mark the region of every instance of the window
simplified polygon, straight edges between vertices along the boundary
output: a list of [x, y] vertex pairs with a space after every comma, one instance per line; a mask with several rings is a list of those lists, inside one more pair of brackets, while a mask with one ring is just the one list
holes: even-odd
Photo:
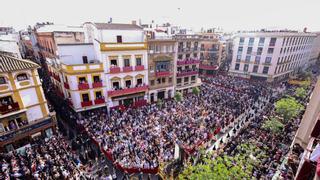
[[269, 68], [268, 66], [264, 66], [263, 70], [263, 74], [268, 74]]
[[247, 54], [251, 54], [252, 52], [252, 47], [248, 47], [247, 50]]
[[262, 54], [263, 48], [262, 47], [258, 47], [257, 51], [257, 55], [261, 55]]
[[188, 84], [189, 80], [189, 77], [184, 77], [184, 84]]
[[240, 61], [241, 59], [241, 55], [237, 55], [237, 59], [235, 60]]
[[83, 102], [87, 102], [90, 101], [89, 96], [87, 93], [86, 94], [82, 94], [82, 98]]
[[191, 76], [191, 81], [194, 82], [195, 82], [196, 78], [196, 76]]
[[137, 85], [142, 85], [143, 83], [142, 78], [138, 78], [140, 79], [137, 79]]
[[277, 38], [271, 38], [269, 45], [270, 46], [275, 46], [275, 45]]
[[260, 56], [256, 56], [255, 59], [255, 63], [257, 64], [261, 63], [260, 62], [261, 57]]
[[240, 64], [238, 63], [236, 64], [235, 65], [235, 70], [239, 70], [240, 66]]
[[181, 54], [179, 54], [178, 57], [178, 59], [183, 59], [183, 55]]
[[140, 58], [136, 58], [136, 66], [141, 66], [142, 64], [141, 58], [139, 57]]
[[83, 63], [86, 64], [88, 63], [88, 60], [87, 56], [82, 56]]
[[243, 70], [244, 72], [248, 72], [249, 65], [247, 64], [245, 64]]
[[124, 65], [125, 67], [129, 67], [130, 65], [130, 60], [128, 59], [124, 59]]
[[195, 52], [193, 55], [194, 58], [197, 58], [198, 56], [197, 52], [196, 54]]
[[241, 36], [239, 43], [241, 46], [243, 44], [245, 39], [242, 37]]
[[169, 78], [168, 82], [171, 83], [172, 83], [172, 77], [169, 77]]
[[122, 37], [123, 36], [119, 35], [117, 37], [117, 43], [122, 43]]
[[120, 89], [119, 82], [113, 82], [112, 84], [113, 88], [117, 90], [118, 89]]
[[249, 62], [251, 58], [252, 57], [247, 55], [245, 59], [246, 62]]
[[181, 84], [182, 80], [181, 78], [177, 78], [177, 84]]
[[102, 99], [103, 98], [102, 95], [101, 91], [97, 91], [99, 92], [95, 92], [96, 99]]
[[111, 66], [117, 66], [117, 60], [113, 59], [111, 61]]
[[125, 86], [128, 88], [132, 87], [131, 86], [131, 80], [126, 80], [125, 82]]
[[155, 80], [151, 80], [150, 83], [152, 86], [153, 86], [155, 82], [153, 81]]
[[190, 54], [186, 54], [186, 58], [189, 59], [190, 58]]
[[274, 50], [274, 48], [268, 48], [268, 54], [272, 54]]
[[22, 74], [17, 75], [17, 80], [20, 81], [28, 80], [28, 78], [27, 74], [24, 73]]
[[79, 83], [86, 83], [87, 82], [85, 77], [80, 77], [79, 79]]
[[157, 84], [161, 84], [161, 78], [158, 78], [157, 80]]
[[162, 78], [162, 83], [165, 83], [166, 82], [166, 78]]
[[265, 62], [266, 64], [270, 64], [272, 59], [271, 57], [266, 57]]
[[262, 46], [263, 46], [265, 41], [265, 38], [261, 37], [259, 40], [259, 44], [257, 45]]
[[0, 77], [0, 84], [6, 84], [6, 82], [5, 77]]
[[98, 76], [93, 76], [94, 83], [95, 82], [100, 82], [100, 77]]
[[254, 38], [249, 38], [249, 46], [252, 46], [254, 43]]
[[253, 73], [257, 73], [258, 71], [258, 65], [255, 65], [253, 68]]
[[243, 51], [243, 47], [241, 46], [242, 47], [238, 47], [238, 54], [241, 54]]

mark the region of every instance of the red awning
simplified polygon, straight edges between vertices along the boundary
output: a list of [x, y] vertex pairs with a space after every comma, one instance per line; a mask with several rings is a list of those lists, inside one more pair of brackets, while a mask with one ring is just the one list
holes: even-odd
[[317, 162], [317, 166], [316, 170], [317, 176], [319, 176], [320, 178], [320, 157]]

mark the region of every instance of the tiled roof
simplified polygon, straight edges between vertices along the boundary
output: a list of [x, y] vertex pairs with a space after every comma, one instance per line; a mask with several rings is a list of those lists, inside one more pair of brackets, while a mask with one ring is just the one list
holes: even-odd
[[119, 30], [143, 30], [140, 26], [133, 24], [126, 24], [110, 23], [94, 23], [94, 25], [95, 25], [97, 29], [102, 29]]
[[26, 60], [20, 59], [13, 57], [1, 54], [0, 55], [0, 73], [5, 72], [11, 72], [21, 70], [30, 69], [39, 68], [39, 65], [35, 63], [30, 61], [31, 60]]

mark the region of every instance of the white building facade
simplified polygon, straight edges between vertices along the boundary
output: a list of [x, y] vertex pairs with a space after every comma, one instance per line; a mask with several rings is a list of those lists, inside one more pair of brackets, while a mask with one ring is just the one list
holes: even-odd
[[280, 80], [287, 77], [297, 71], [304, 68], [308, 65], [308, 63], [313, 41], [316, 35], [311, 33], [287, 32], [249, 32], [247, 33], [240, 33], [235, 36], [233, 42], [233, 53], [232, 60], [229, 72], [234, 75], [252, 79], [263, 80], [270, 82]]
[[148, 98], [148, 67], [147, 44], [145, 35], [143, 30], [141, 27], [134, 24], [123, 24], [101, 23], [86, 23], [84, 27], [88, 33], [87, 34], [89, 41], [93, 42], [96, 56], [103, 65], [104, 75], [104, 80], [106, 84], [106, 93], [105, 95], [107, 104], [110, 108], [122, 106], [133, 106], [145, 104]]

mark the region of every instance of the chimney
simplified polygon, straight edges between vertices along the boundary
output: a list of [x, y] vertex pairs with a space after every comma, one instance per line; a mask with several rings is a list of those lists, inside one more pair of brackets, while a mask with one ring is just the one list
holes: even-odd
[[112, 17], [110, 17], [108, 23], [111, 24], [112, 22]]
[[136, 25], [136, 20], [132, 20], [132, 24], [135, 25]]

